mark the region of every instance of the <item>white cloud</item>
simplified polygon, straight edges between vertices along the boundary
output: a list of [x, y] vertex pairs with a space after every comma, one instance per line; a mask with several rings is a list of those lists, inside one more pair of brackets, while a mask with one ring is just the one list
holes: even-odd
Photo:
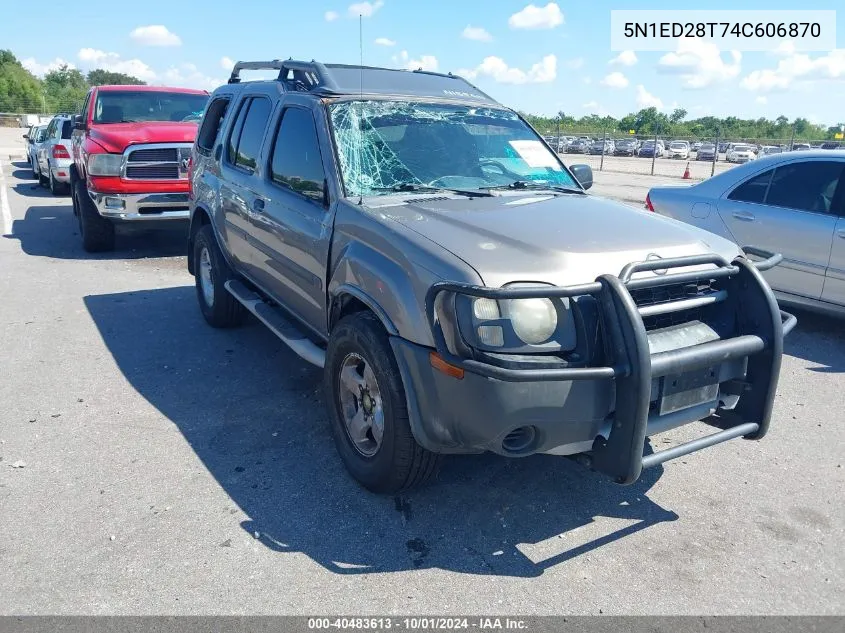
[[335, 21], [336, 20], [340, 17], [338, 12], [329, 10], [331, 11], [326, 11], [324, 14], [324, 19], [329, 22]]
[[406, 50], [402, 50], [398, 55], [393, 55], [391, 59], [392, 59], [393, 63], [399, 65], [403, 66], [407, 63], [409, 59], [409, 55]]
[[57, 70], [63, 66], [67, 66], [71, 69], [75, 68], [74, 64], [58, 57], [53, 60], [44, 64], [39, 63], [33, 58], [28, 58], [21, 61], [22, 66], [38, 77], [42, 77], [48, 73]]
[[396, 41], [384, 37], [380, 37], [373, 41], [377, 45], [389, 47], [395, 46]]
[[785, 53], [785, 57], [779, 61], [775, 69], [754, 70], [741, 81], [741, 86], [751, 91], [766, 92], [788, 89], [796, 81], [835, 79], [845, 79], [845, 49], [836, 49], [824, 55], [814, 59], [803, 53]]
[[163, 25], [150, 25], [138, 27], [130, 33], [130, 38], [141, 45], [151, 46], [167, 47], [174, 46], [180, 46], [182, 42], [178, 35], [171, 32]]
[[123, 60], [119, 54], [91, 48], [83, 48], [78, 51], [77, 56], [83, 66], [89, 69], [101, 69], [130, 75], [146, 82], [151, 82], [157, 79], [157, 74], [149, 65], [137, 58]]
[[771, 53], [777, 56], [790, 56], [795, 54], [796, 50], [795, 43], [791, 40], [783, 40]]
[[617, 56], [609, 61], [609, 64], [616, 64], [626, 66], [632, 66], [636, 64], [638, 60], [636, 55], [634, 51], [630, 50], [623, 51]]
[[589, 101], [589, 102], [582, 104], [582, 108], [586, 110], [593, 111], [599, 110], [601, 107], [599, 103], [595, 101]]
[[[438, 60], [433, 55], [424, 55], [417, 59], [412, 59], [406, 62], [406, 68], [410, 70], [416, 70], [420, 69], [426, 71], [437, 71], [438, 67]], [[403, 54], [407, 56], [407, 52], [403, 51]]]
[[654, 107], [659, 110], [663, 109], [663, 104], [662, 100], [648, 92], [642, 84], [637, 86], [636, 104], [641, 108], [647, 108]]
[[556, 3], [550, 2], [544, 7], [539, 7], [532, 4], [527, 5], [523, 10], [511, 15], [509, 22], [510, 27], [514, 29], [550, 29], [558, 26], [564, 23], [564, 16], [559, 7]]
[[697, 38], [679, 38], [677, 50], [663, 55], [658, 62], [658, 70], [663, 72], [680, 74], [684, 87], [692, 89], [699, 89], [737, 77], [741, 69], [741, 53], [735, 50], [730, 52], [732, 63], [725, 63], [717, 44]]
[[612, 72], [602, 79], [601, 84], [614, 89], [621, 89], [625, 88], [629, 85], [629, 81], [625, 75], [620, 72]]
[[575, 58], [564, 61], [564, 65], [569, 69], [576, 70], [581, 68], [584, 66], [585, 62], [584, 58], [578, 57], [580, 58]]
[[226, 80], [210, 76], [203, 73], [192, 63], [184, 63], [177, 66], [173, 66], [163, 73], [163, 83], [170, 85], [201, 89], [207, 90], [211, 91], [226, 83]]
[[556, 78], [557, 60], [555, 54], [545, 55], [541, 61], [533, 65], [528, 71], [508, 66], [504, 60], [495, 56], [487, 56], [477, 68], [470, 70], [459, 70], [457, 74], [473, 79], [479, 76], [491, 77], [495, 82], [509, 84], [546, 83], [552, 82]]
[[461, 35], [464, 39], [487, 42], [492, 41], [493, 39], [492, 35], [483, 28], [481, 27], [474, 27], [470, 25], [466, 26]]
[[376, 13], [385, 3], [381, 0], [377, 0], [373, 3], [367, 1], [353, 4], [348, 7], [348, 15], [351, 17], [358, 17], [359, 15], [363, 17], [370, 17]]
[[765, 105], [769, 102], [768, 101], [767, 97], [763, 96], [757, 96], [755, 100], [756, 103], [761, 105]]
[[220, 59], [220, 66], [225, 70], [231, 71], [234, 66], [235, 61], [228, 57], [225, 56]]

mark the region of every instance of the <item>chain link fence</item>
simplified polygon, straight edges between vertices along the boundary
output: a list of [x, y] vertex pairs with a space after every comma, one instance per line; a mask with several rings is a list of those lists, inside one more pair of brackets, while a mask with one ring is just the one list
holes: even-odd
[[69, 99], [58, 99], [45, 97], [39, 100], [33, 99], [3, 100], [0, 104], [0, 127], [26, 127], [30, 125], [39, 123], [43, 120], [48, 120], [53, 116], [61, 113], [76, 114], [80, 113], [84, 100], [75, 98]]

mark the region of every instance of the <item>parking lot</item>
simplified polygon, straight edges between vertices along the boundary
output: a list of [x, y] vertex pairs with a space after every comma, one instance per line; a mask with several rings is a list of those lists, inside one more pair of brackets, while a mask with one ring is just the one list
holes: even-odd
[[[19, 130], [0, 129], [0, 199], [4, 235], [0, 242], [0, 399], [0, 568], [0, 611], [5, 614], [443, 614], [841, 614], [845, 592], [845, 481], [843, 389], [845, 342], [841, 321], [801, 312], [796, 330], [788, 338], [771, 432], [762, 442], [732, 441], [649, 471], [632, 487], [620, 487], [565, 458], [542, 456], [513, 460], [486, 455], [448, 459], [439, 477], [426, 488], [393, 498], [369, 494], [349, 478], [336, 454], [323, 405], [320, 372], [294, 355], [264, 327], [253, 321], [236, 330], [212, 330], [202, 319], [184, 257], [185, 239], [181, 231], [119, 235], [115, 253], [91, 256], [83, 251], [68, 197], [54, 197], [33, 180], [24, 160]], [[658, 159], [659, 176], [642, 176], [625, 165], [650, 166], [651, 160], [613, 158], [614, 171], [597, 172], [594, 193], [641, 205], [649, 186], [680, 176], [686, 162]], [[652, 439], [655, 449], [705, 433], [687, 426]], [[566, 163], [583, 162], [583, 156], [566, 156]]]

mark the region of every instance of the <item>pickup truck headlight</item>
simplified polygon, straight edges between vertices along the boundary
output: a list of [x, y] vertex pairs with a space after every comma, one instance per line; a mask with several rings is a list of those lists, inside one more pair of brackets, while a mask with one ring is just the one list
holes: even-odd
[[89, 157], [88, 164], [88, 173], [93, 176], [119, 176], [123, 157], [122, 154], [94, 154]]

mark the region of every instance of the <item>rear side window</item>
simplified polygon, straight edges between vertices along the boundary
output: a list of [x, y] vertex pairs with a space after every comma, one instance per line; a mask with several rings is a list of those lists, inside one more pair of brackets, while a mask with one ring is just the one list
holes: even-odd
[[65, 119], [62, 124], [62, 128], [61, 139], [70, 139], [72, 134], [72, 123], [70, 119]]
[[208, 107], [197, 137], [197, 143], [198, 147], [206, 152], [210, 152], [215, 145], [221, 129], [230, 101], [228, 98], [219, 98], [213, 100]]
[[778, 167], [770, 185], [766, 203], [771, 205], [821, 213], [837, 212], [832, 208], [835, 194], [845, 166], [844, 162], [828, 161], [806, 161], [808, 162], [793, 163]]
[[728, 199], [737, 201], [755, 203], [763, 203], [765, 199], [766, 193], [775, 170], [769, 170], [746, 181], [729, 194]]
[[271, 166], [271, 177], [273, 182], [321, 203], [324, 198], [325, 177], [320, 148], [313, 116], [309, 111], [297, 108], [289, 108], [284, 111], [274, 144]]
[[271, 106], [269, 99], [261, 97], [255, 97], [244, 103], [240, 110], [238, 120], [229, 141], [228, 158], [232, 164], [250, 170], [254, 170], [257, 164], [258, 154], [270, 114]]

